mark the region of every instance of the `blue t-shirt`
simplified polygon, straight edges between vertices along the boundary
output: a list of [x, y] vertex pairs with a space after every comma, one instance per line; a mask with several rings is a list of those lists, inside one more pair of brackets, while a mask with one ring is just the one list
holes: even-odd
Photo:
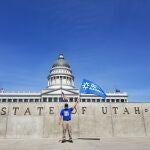
[[61, 116], [62, 116], [64, 121], [68, 121], [71, 120], [71, 114], [73, 110], [72, 106], [71, 108], [63, 109], [61, 110], [60, 115]]

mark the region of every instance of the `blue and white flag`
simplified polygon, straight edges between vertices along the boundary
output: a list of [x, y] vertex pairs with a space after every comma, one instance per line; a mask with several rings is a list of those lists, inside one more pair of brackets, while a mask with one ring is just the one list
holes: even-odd
[[106, 95], [104, 91], [96, 84], [91, 81], [87, 80], [88, 79], [83, 79], [82, 84], [80, 89], [80, 93], [87, 94], [93, 94], [101, 97], [106, 98]]

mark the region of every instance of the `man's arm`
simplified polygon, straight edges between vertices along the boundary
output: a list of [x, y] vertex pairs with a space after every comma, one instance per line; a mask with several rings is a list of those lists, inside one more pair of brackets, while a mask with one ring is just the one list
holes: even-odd
[[58, 124], [61, 125], [63, 118], [63, 113], [61, 109], [59, 116], [59, 119]]
[[79, 101], [79, 97], [74, 104], [72, 108], [74, 109], [74, 107], [75, 109]]
[[61, 125], [62, 121], [62, 116], [59, 116], [59, 120], [58, 124]]

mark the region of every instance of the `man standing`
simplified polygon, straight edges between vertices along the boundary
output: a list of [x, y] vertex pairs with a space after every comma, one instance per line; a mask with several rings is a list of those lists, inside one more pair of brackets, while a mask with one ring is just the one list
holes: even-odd
[[65, 103], [64, 108], [60, 111], [59, 124], [60, 126], [62, 123], [63, 134], [62, 139], [62, 143], [66, 142], [66, 131], [68, 132], [69, 138], [69, 142], [72, 142], [73, 144], [72, 135], [71, 120], [72, 119], [71, 116], [73, 110], [75, 109], [78, 102], [78, 100], [77, 100], [74, 105], [74, 106], [69, 108], [67, 103]]

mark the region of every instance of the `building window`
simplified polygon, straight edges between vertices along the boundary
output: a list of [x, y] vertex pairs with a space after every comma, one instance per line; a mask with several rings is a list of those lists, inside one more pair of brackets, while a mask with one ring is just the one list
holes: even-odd
[[92, 99], [92, 102], [95, 102], [95, 99]]
[[110, 99], [105, 100], [108, 102], [110, 102]]
[[55, 97], [54, 100], [54, 102], [58, 102], [58, 98]]
[[8, 99], [8, 102], [12, 102], [12, 99]]
[[19, 102], [23, 102], [23, 99], [19, 99]]
[[75, 102], [78, 100], [77, 96], [76, 98], [75, 96]]
[[115, 102], [115, 99], [111, 99], [111, 102]]
[[73, 102], [73, 98], [71, 97], [69, 101], [72, 102]]
[[84, 99], [82, 99], [82, 102], [86, 102], [86, 100]]
[[63, 102], [63, 98], [61, 97], [59, 97], [59, 102]]
[[13, 102], [17, 102], [17, 99], [13, 99]]
[[35, 99], [35, 102], [39, 102], [39, 99]]
[[124, 99], [121, 99], [121, 102], [124, 102]]
[[48, 98], [48, 102], [52, 102], [52, 98]]
[[33, 99], [30, 99], [29, 102], [33, 102]]
[[43, 98], [43, 102], [47, 102], [47, 98]]
[[102, 99], [102, 102], [105, 102], [105, 99]]
[[28, 102], [28, 99], [24, 99], [24, 102]]
[[91, 102], [91, 99], [87, 99], [87, 102]]
[[2, 99], [2, 102], [6, 102], [6, 99]]
[[116, 99], [116, 102], [119, 102], [119, 99]]
[[100, 102], [100, 99], [97, 99], [97, 102]]

